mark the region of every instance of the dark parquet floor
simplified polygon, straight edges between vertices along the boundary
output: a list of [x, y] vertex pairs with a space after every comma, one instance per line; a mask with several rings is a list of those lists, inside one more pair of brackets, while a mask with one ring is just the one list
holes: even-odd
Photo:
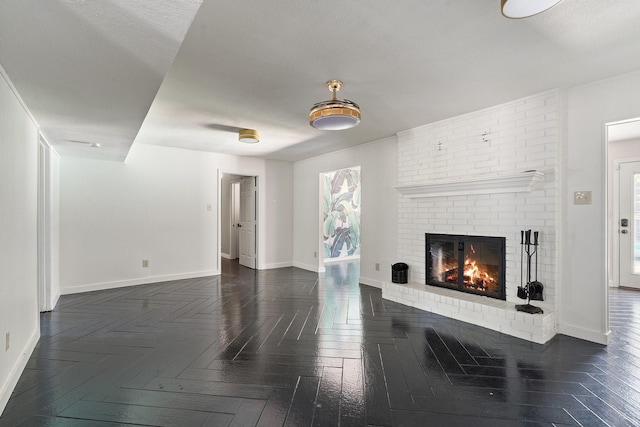
[[640, 425], [640, 292], [611, 290], [612, 343], [606, 347], [560, 335], [546, 345], [536, 345], [488, 330], [382, 300], [380, 290], [357, 284], [358, 264], [338, 264], [329, 268], [325, 277], [295, 268], [254, 271], [225, 260], [222, 276], [63, 296], [54, 312], [41, 315], [42, 337], [0, 420], [0, 426], [273, 426], [636, 426]]

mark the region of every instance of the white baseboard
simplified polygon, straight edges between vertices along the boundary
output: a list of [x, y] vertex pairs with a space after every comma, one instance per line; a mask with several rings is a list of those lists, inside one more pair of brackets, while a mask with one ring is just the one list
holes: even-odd
[[317, 265], [313, 265], [302, 263], [295, 261], [294, 260], [293, 265], [293, 266], [298, 268], [319, 273], [323, 273], [326, 271], [325, 270], [324, 266], [321, 267]]
[[290, 267], [294, 266], [292, 262], [281, 262], [279, 263], [272, 263], [266, 264], [261, 267], [261, 269], [273, 269]]
[[610, 341], [611, 336], [610, 331], [605, 333], [594, 331], [571, 325], [563, 324], [558, 325], [558, 333], [580, 339], [604, 345], [608, 345]]
[[40, 330], [38, 326], [32, 335], [10, 373], [9, 377], [0, 390], [0, 416], [5, 408], [17, 383], [25, 368], [27, 363], [33, 352], [40, 338]]
[[383, 288], [383, 282], [379, 280], [373, 279], [368, 278], [360, 276], [359, 281], [359, 283], [381, 289]]
[[221, 252], [221, 257], [227, 259], [231, 259], [229, 260], [235, 259], [230, 256], [232, 255], [222, 252]]
[[125, 280], [81, 285], [61, 289], [61, 294], [64, 295], [102, 290], [141, 285], [176, 280], [196, 278], [219, 275], [220, 274], [219, 270], [210, 270], [206, 271], [176, 274], [170, 275], [145, 277]]

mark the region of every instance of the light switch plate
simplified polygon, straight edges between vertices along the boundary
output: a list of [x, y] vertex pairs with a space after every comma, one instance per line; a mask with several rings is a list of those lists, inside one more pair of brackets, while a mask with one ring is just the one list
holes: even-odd
[[574, 204], [579, 205], [585, 205], [592, 204], [592, 192], [590, 191], [578, 191], [574, 192]]

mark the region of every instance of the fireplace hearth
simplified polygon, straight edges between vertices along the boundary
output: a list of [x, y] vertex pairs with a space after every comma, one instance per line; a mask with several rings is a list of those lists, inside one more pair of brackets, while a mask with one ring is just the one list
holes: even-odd
[[441, 287], [457, 290], [461, 292], [481, 295], [506, 301], [505, 282], [505, 237], [475, 236], [426, 233], [426, 284]]

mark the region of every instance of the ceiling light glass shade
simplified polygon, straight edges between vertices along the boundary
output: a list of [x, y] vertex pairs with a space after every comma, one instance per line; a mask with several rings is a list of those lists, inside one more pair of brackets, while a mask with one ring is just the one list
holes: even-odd
[[251, 129], [240, 129], [239, 132], [239, 140], [240, 142], [249, 143], [258, 143], [259, 141], [259, 132], [255, 130]]
[[312, 127], [323, 130], [342, 130], [352, 128], [358, 125], [361, 120], [361, 115], [359, 106], [354, 102], [347, 100], [337, 100], [336, 93], [342, 87], [342, 82], [338, 80], [332, 80], [327, 82], [327, 86], [333, 93], [333, 99], [316, 103], [311, 109], [309, 115], [309, 122]]
[[564, 0], [502, 0], [501, 10], [503, 15], [508, 18], [517, 19], [524, 18], [536, 15], [549, 9], [562, 2]]

